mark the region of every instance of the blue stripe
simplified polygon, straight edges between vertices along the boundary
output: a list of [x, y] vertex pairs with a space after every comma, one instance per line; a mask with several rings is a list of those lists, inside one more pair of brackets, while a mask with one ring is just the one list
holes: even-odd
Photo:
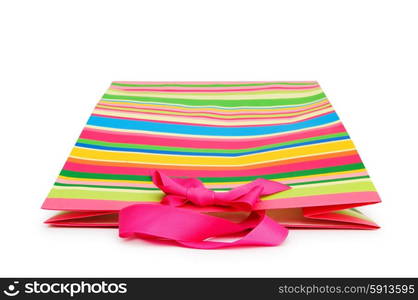
[[298, 123], [276, 125], [258, 126], [228, 127], [205, 126], [165, 123], [150, 121], [135, 120], [96, 116], [91, 116], [87, 123], [88, 125], [119, 129], [134, 130], [140, 130], [154, 132], [197, 135], [218, 136], [251, 136], [278, 133], [302, 129], [326, 124], [339, 120], [338, 115], [334, 112], [325, 115], [304, 121], [296, 122]]
[[341, 137], [337, 137], [299, 143], [291, 145], [278, 146], [270, 148], [251, 151], [239, 153], [219, 153], [213, 152], [209, 153], [195, 152], [171, 151], [165, 150], [141, 149], [137, 149], [117, 147], [112, 147], [96, 145], [92, 145], [84, 143], [76, 143], [76, 146], [85, 148], [107, 150], [111, 151], [130, 152], [150, 153], [159, 154], [181, 155], [202, 156], [214, 156], [231, 157], [235, 157], [265, 152], [276, 150], [289, 148], [308, 145], [316, 144], [333, 141], [344, 140], [350, 139], [348, 136], [343, 136]]

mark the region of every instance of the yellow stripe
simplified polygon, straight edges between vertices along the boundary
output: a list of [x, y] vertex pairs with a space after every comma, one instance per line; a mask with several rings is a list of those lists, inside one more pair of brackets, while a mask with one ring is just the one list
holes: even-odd
[[175, 96], [181, 96], [185, 95], [198, 96], [202, 95], [207, 96], [218, 95], [222, 96], [227, 95], [240, 95], [244, 94], [257, 96], [260, 95], [265, 95], [272, 94], [276, 95], [287, 94], [299, 94], [316, 91], [318, 93], [322, 92], [322, 88], [318, 87], [306, 89], [301, 90], [301, 89], [292, 90], [286, 89], [276, 90], [278, 89], [272, 90], [234, 91], [230, 91], [218, 92], [215, 90], [212, 92], [199, 92], [197, 91], [193, 92], [190, 90], [183, 92], [158, 91], [143, 91], [125, 90], [113, 87], [108, 88], [108, 92], [120, 92], [132, 94], [137, 93], [141, 94], [154, 95], [168, 95], [172, 96], [176, 98], [181, 98]]
[[77, 158], [97, 160], [125, 162], [133, 162], [154, 164], [185, 165], [197, 165], [202, 166], [203, 164], [209, 166], [239, 166], [264, 162], [268, 162], [298, 157], [301, 157], [307, 154], [312, 155], [354, 149], [354, 146], [351, 140], [344, 140], [312, 145], [297, 147], [289, 149], [284, 149], [263, 153], [259, 153], [237, 157], [215, 157], [205, 156], [204, 160], [200, 157], [183, 155], [179, 156], [173, 155], [165, 155], [123, 152], [98, 150], [74, 147], [70, 155], [72, 157]]

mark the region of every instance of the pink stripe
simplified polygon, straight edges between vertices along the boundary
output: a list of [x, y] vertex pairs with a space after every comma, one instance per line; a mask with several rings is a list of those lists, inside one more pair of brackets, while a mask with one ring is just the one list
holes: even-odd
[[[358, 163], [362, 161], [358, 155], [350, 155], [352, 156], [339, 157], [317, 160], [296, 163], [284, 165], [277, 165], [263, 168], [246, 170], [245, 176], [259, 176], [269, 174], [276, 174], [286, 172], [292, 172], [296, 171], [330, 167]], [[107, 174], [134, 175], [150, 176], [155, 169], [142, 168], [136, 167], [132, 168], [128, 167], [102, 166], [97, 165], [73, 163], [67, 161], [63, 168], [65, 170], [79, 172]], [[172, 169], [165, 169], [161, 166], [158, 170], [163, 172], [169, 176], [207, 177], [237, 177], [242, 176], [242, 170], [200, 170]]]
[[[379, 226], [373, 222], [345, 215], [332, 213], [328, 215], [323, 214], [314, 216], [305, 214], [305, 207], [303, 215], [299, 219], [295, 219], [290, 221], [280, 220], [281, 224], [287, 227], [298, 228], [334, 228], [357, 229], [372, 229], [379, 228]], [[90, 211], [86, 212], [77, 211], [56, 215], [44, 222], [48, 224], [53, 224], [57, 226], [105, 226], [118, 227], [117, 217], [115, 217], [113, 222], [110, 218], [101, 223], [87, 218], [96, 216], [111, 215], [116, 213], [112, 211], [107, 212], [95, 211]], [[367, 204], [369, 203], [362, 203], [360, 204], [354, 204], [340, 205], [339, 207], [345, 206], [348, 207], [355, 207]], [[333, 205], [331, 206], [325, 206], [330, 213], [337, 207]]]
[[311, 219], [320, 220], [333, 221], [360, 224], [373, 227], [374, 228], [379, 228], [379, 226], [375, 223], [374, 222], [359, 218], [347, 215], [334, 213], [327, 213], [316, 216], [312, 216], [306, 217]]
[[[288, 228], [306, 229], [310, 228], [317, 229], [345, 229], [366, 230], [377, 229], [380, 227], [376, 225], [367, 225], [361, 224], [340, 222], [340, 223], [336, 221], [325, 221], [322, 223], [295, 224], [286, 222], [281, 222], [282, 225]], [[67, 224], [65, 225], [58, 224], [58, 226], [67, 226]], [[88, 227], [92, 227], [92, 225], [85, 225]], [[70, 223], [68, 226], [75, 226]], [[118, 227], [116, 223], [114, 227]]]
[[165, 136], [163, 135], [138, 133], [122, 132], [117, 132], [117, 135], [113, 132], [100, 129], [84, 128], [79, 138], [118, 143], [139, 144], [191, 148], [214, 149], [247, 149], [253, 147], [268, 145], [318, 136], [337, 133], [345, 132], [345, 128], [341, 123], [337, 123], [321, 128], [307, 130], [270, 137], [264, 137], [232, 139], [217, 139], [209, 138]]
[[[112, 86], [114, 83], [119, 84], [123, 84], [146, 85], [165, 85], [170, 84], [185, 85], [183, 84], [192, 85], [206, 85], [227, 84], [262, 84], [266, 86], [275, 86], [279, 83], [298, 83], [310, 85], [319, 85], [317, 81], [168, 81], [170, 82], [164, 81], [112, 81]], [[201, 88], [199, 87], [183, 87], [179, 86], [178, 88], [183, 88], [187, 89], [194, 88]], [[280, 84], [280, 86], [290, 86], [285, 84]], [[167, 88], [173, 88], [172, 86]], [[224, 86], [219, 88], [225, 88]], [[161, 87], [156, 87], [159, 88]], [[212, 87], [215, 88], [217, 87]]]
[[[298, 117], [306, 115], [306, 113], [300, 113], [289, 116], [275, 116], [271, 118], [267, 118], [266, 115], [260, 115], [260, 117], [244, 117], [233, 119], [218, 118], [211, 116], [181, 115], [179, 114], [174, 117], [179, 117], [187, 119], [191, 121], [183, 122], [183, 124], [196, 124], [201, 125], [203, 120], [208, 120], [206, 119], [214, 120], [223, 121], [227, 122], [231, 124], [236, 123], [240, 123], [244, 121], [257, 121], [261, 120], [265, 121], [269, 121], [271, 123], [256, 124], [252, 124], [238, 125], [241, 126], [260, 126], [275, 125], [286, 124], [282, 123], [277, 124], [276, 122], [281, 119], [285, 119]], [[129, 118], [116, 116], [110, 114], [106, 114], [106, 112], [124, 113], [128, 113], [133, 114], [138, 116], [141, 115], [159, 115], [165, 117], [171, 117], [164, 113], [152, 112], [141, 112], [121, 110], [106, 108], [99, 107], [95, 109], [93, 115], [103, 115], [108, 117]], [[321, 107], [308, 112], [310, 113], [314, 113], [328, 108]], [[144, 119], [150, 121], [160, 122], [160, 120]], [[133, 118], [133, 120], [138, 120], [141, 118]], [[171, 120], [170, 123], [174, 123]], [[321, 115], [319, 114], [314, 117]]]
[[287, 184], [298, 183], [316, 181], [329, 180], [347, 178], [364, 176], [368, 176], [368, 173], [365, 171], [361, 172], [355, 172], [347, 174], [341, 174], [324, 176], [312, 177], [299, 179], [281, 180], [282, 183]]
[[[332, 221], [318, 220], [312, 219], [305, 223], [302, 221], [296, 222], [282, 221], [279, 223], [287, 228], [297, 228], [334, 229], [354, 229], [365, 230], [376, 229], [380, 227], [374, 224], [375, 223], [369, 225]], [[60, 227], [95, 227], [116, 228], [119, 226], [116, 216], [114, 220], [108, 220], [99, 222], [94, 220], [84, 219], [80, 216], [72, 219], [70, 216], [66, 219], [62, 220], [58, 220], [53, 217], [45, 221], [44, 223]], [[104, 216], [110, 213], [102, 213], [100, 215]]]
[[[104, 216], [108, 215], [110, 216], [114, 214], [113, 212], [100, 213], [80, 212], [73, 212], [78, 214], [75, 216], [70, 215], [66, 217], [61, 215], [58, 215], [48, 219], [43, 223], [55, 226], [70, 227], [97, 227], [116, 228], [119, 226], [118, 221], [116, 216], [112, 219], [109, 218], [103, 221], [96, 221], [93, 219], [89, 219], [89, 214], [95, 214], [91, 216]], [[367, 230], [380, 228], [376, 224], [369, 222], [371, 224], [369, 225], [353, 223], [355, 221], [360, 220], [355, 218], [348, 223], [344, 222], [323, 220], [317, 219], [307, 219], [295, 221], [286, 221], [280, 220], [280, 224], [288, 228], [293, 228], [338, 229], [358, 229]]]
[[[216, 115], [227, 116], [253, 115], [258, 115], [262, 116], [292, 113], [303, 112], [319, 107], [323, 108], [328, 107], [332, 107], [328, 101], [324, 103], [319, 103], [306, 108], [294, 109], [284, 111], [280, 110], [274, 111], [274, 109], [269, 109], [262, 111], [258, 112], [254, 111], [243, 112], [227, 111], [221, 113], [217, 111], [209, 110], [202, 110], [200, 107], [198, 110], [194, 109], [187, 110], [181, 109], [177, 109], [174, 107], [169, 109], [152, 107], [145, 104], [138, 106], [121, 103], [122, 104], [116, 104], [106, 103], [106, 100], [101, 100], [98, 105], [104, 106], [120, 108], [145, 109], [147, 109], [153, 112], [157, 110], [167, 112], [193, 113], [197, 114], [200, 113], [208, 113]], [[125, 110], [127, 111], [131, 111], [135, 112], [135, 110]], [[103, 108], [97, 107], [98, 110]]]
[[[290, 208], [334, 205], [355, 203], [360, 204], [371, 204], [381, 202], [377, 192], [367, 191], [369, 192], [358, 192], [334, 194], [319, 195], [270, 200], [261, 202], [256, 205], [256, 209], [275, 209]], [[107, 200], [82, 199], [68, 198], [47, 198], [43, 204], [41, 209], [56, 210], [83, 211], [117, 211], [125, 207], [138, 203], [147, 203], [159, 205], [158, 203], [150, 202], [119, 201]], [[200, 208], [195, 206], [191, 206], [186, 208], [197, 210], [210, 212], [211, 211], [229, 211], [220, 207], [206, 207]]]
[[[312, 113], [327, 109], [331, 107], [328, 105], [325, 107], [321, 107], [313, 109], [308, 112], [303, 112], [289, 116], [275, 116], [270, 118], [266, 117], [270, 114], [260, 114], [259, 113], [260, 117], [251, 117], [229, 118], [229, 119], [214, 117], [215, 116], [196, 115], [178, 114], [173, 117], [178, 117], [187, 118], [191, 121], [186, 124], [191, 124], [195, 123], [200, 125], [202, 120], [208, 119], [215, 120], [226, 121], [231, 123], [235, 122], [250, 121], [259, 121], [257, 120], [270, 121], [274, 126], [274, 122], [281, 119], [292, 118], [303, 116], [308, 113]], [[95, 111], [100, 110], [119, 113], [128, 113], [138, 115], [158, 115], [166, 117], [171, 117], [169, 115], [155, 111], [151, 112], [140, 112], [132, 110], [123, 110], [111, 108], [96, 107]], [[108, 115], [106, 116], [113, 117], [112, 115]], [[98, 114], [102, 114], [101, 112], [97, 112]], [[267, 125], [266, 123], [262, 125]]]
[[156, 85], [163, 84], [189, 84], [187, 85], [196, 84], [201, 84], [199, 85], [208, 84], [259, 84], [264, 83], [268, 84], [279, 83], [279, 82], [284, 83], [308, 83], [317, 84], [317, 81], [313, 80], [306, 80], [302, 81], [296, 80], [292, 80], [288, 81], [288, 80], [265, 81], [259, 81], [261, 80], [257, 81], [113, 81], [112, 83], [130, 84], [147, 85], [158, 84]]
[[274, 90], [302, 90], [316, 88], [320, 86], [316, 84], [317, 85], [296, 86], [292, 86], [286, 85], [278, 86], [276, 85], [272, 86], [252, 87], [228, 88], [216, 87], [204, 89], [204, 88], [194, 88], [186, 87], [188, 88], [175, 87], [177, 88], [169, 87], [147, 88], [132, 87], [110, 86], [111, 89], [127, 91], [146, 92], [162, 92], [185, 93], [203, 93], [214, 92], [212, 93], [221, 92], [232, 92], [251, 91]]

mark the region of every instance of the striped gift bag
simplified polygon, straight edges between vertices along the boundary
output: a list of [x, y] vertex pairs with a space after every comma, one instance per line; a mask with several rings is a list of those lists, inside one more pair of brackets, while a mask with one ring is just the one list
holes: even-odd
[[[183, 178], [198, 178], [208, 189], [218, 192], [227, 191], [260, 178], [278, 182], [290, 186], [289, 190], [262, 196], [254, 210], [266, 210], [270, 217], [287, 227], [320, 228], [372, 229], [379, 227], [355, 207], [380, 202], [377, 192], [353, 143], [339, 118], [318, 83], [314, 81], [248, 82], [137, 82], [117, 81], [112, 83], [93, 111], [42, 207], [44, 209], [65, 211], [49, 219], [46, 223], [58, 226], [93, 226], [118, 227], [118, 211], [135, 203], [159, 204], [164, 194], [152, 181], [151, 175], [157, 170], [170, 177]], [[232, 219], [246, 213], [220, 206], [209, 206], [198, 210]]]

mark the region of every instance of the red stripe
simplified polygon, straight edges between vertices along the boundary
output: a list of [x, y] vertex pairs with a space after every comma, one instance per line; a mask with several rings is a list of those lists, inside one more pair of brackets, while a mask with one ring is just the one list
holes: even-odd
[[[333, 194], [306, 196], [278, 199], [274, 199], [257, 203], [255, 209], [275, 209], [317, 206], [361, 203], [368, 204], [377, 203], [381, 201], [377, 193], [373, 191], [368, 191], [364, 192], [354, 192]], [[123, 208], [136, 203], [131, 201], [118, 201], [105, 199], [101, 200], [91, 199], [63, 198], [47, 198], [42, 206], [42, 209], [76, 211], [117, 211]], [[194, 206], [190, 205], [183, 208], [187, 208], [200, 211], [227, 211], [227, 208], [211, 206], [203, 207]], [[138, 203], [148, 203], [139, 201], [138, 201]], [[158, 203], [150, 202], [158, 205]]]

